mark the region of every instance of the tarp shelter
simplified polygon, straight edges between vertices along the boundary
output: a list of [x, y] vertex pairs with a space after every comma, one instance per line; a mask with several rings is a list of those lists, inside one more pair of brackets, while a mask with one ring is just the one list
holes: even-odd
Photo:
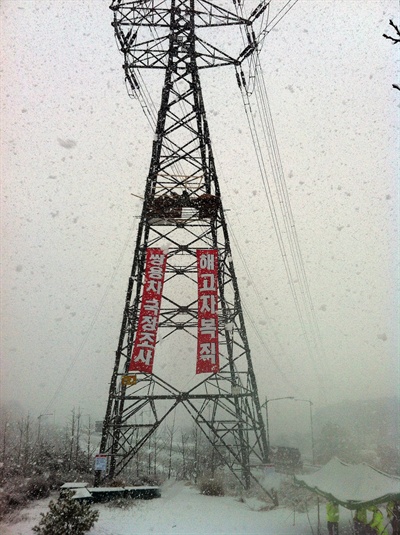
[[377, 470], [364, 463], [354, 465], [345, 463], [334, 457], [332, 460], [315, 473], [307, 475], [295, 475], [294, 479], [296, 484], [316, 493], [330, 501], [334, 501], [348, 509], [355, 509], [362, 506], [378, 505], [393, 500], [400, 501], [400, 478]]

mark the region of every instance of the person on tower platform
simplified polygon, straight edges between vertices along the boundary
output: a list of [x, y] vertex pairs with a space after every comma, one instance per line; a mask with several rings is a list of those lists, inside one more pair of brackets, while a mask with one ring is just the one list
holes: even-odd
[[339, 521], [339, 505], [335, 502], [327, 502], [326, 507], [327, 522], [328, 532], [329, 535], [339, 535], [339, 529], [338, 525]]

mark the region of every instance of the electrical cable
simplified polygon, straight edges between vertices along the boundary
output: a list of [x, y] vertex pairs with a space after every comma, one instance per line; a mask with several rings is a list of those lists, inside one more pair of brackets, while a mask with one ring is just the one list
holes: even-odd
[[320, 352], [324, 353], [321, 335], [315, 313], [315, 310], [306, 273], [305, 266], [298, 238], [289, 196], [282, 165], [272, 116], [262, 71], [261, 66], [258, 61], [256, 77], [257, 81], [261, 87], [261, 110], [260, 117], [268, 122], [267, 123], [264, 133], [265, 142], [269, 150], [273, 171], [273, 175], [275, 182], [279, 201], [291, 252], [295, 267], [296, 277], [299, 282], [301, 295], [304, 300], [304, 309], [308, 318], [313, 337], [317, 342], [317, 346]]
[[[290, 274], [290, 266], [285, 260], [286, 257], [284, 253], [282, 254], [284, 261], [286, 269], [287, 268], [289, 284], [291, 287], [292, 293], [300, 321], [302, 325], [303, 335], [306, 339], [309, 353], [312, 355], [312, 347], [308, 339], [307, 331], [301, 311], [300, 304], [296, 295], [295, 288], [292, 283], [293, 279]], [[257, 80], [257, 67], [259, 63], [259, 55], [257, 52], [251, 55], [246, 61], [248, 64], [249, 74], [249, 78], [254, 87]], [[243, 8], [244, 4], [241, 5], [234, 2], [237, 15], [246, 18]], [[284, 243], [280, 238], [281, 234], [279, 230], [279, 226], [275, 225], [276, 232], [281, 250], [284, 250]], [[285, 224], [290, 243], [293, 257], [297, 263], [296, 255], [294, 254], [290, 229]], [[238, 248], [243, 263], [253, 285], [255, 288], [251, 275], [244, 258], [241, 254], [240, 248]], [[264, 24], [268, 25], [270, 10], [270, 2], [264, 12], [262, 17], [267, 16], [267, 22]], [[285, 13], [277, 20], [277, 16], [284, 11], [284, 10], [290, 3], [289, 1], [273, 20], [276, 20], [274, 27], [279, 22]], [[252, 134], [254, 145], [254, 140], [258, 141], [258, 137], [256, 129], [249, 128]], [[247, 98], [253, 93], [253, 86], [250, 90], [247, 82], [245, 89]], [[246, 37], [248, 37], [247, 32], [245, 36], [243, 28], [240, 28], [243, 42], [246, 46]], [[263, 162], [263, 157], [261, 151], [258, 154], [256, 149], [256, 152], [258, 163]], [[272, 213], [274, 223], [278, 223], [277, 218], [274, 218], [274, 213], [275, 209], [272, 204]], [[264, 138], [267, 142], [268, 146], [268, 138], [264, 133]], [[260, 302], [264, 312], [267, 315], [262, 303]], [[277, 145], [276, 146], [276, 150], [274, 146], [272, 151], [276, 151]], [[286, 11], [287, 13], [294, 4]], [[249, 99], [249, 107], [251, 108]], [[272, 139], [277, 140], [273, 136]], [[269, 199], [268, 194], [267, 195], [267, 199]], [[243, 76], [241, 77], [244, 82]]]
[[[256, 91], [257, 104], [260, 111], [261, 124], [264, 140], [268, 150], [270, 163], [272, 168], [272, 174], [275, 185], [275, 190], [277, 195], [283, 221], [296, 276], [295, 280], [299, 282], [301, 297], [305, 297], [305, 288], [306, 286], [303, 274], [305, 274], [304, 265], [302, 274], [299, 270], [302, 263], [302, 257], [298, 242], [294, 233], [295, 227], [293, 216], [289, 219], [288, 215], [292, 215], [289, 197], [288, 196], [283, 170], [273, 126], [272, 118], [267, 99], [267, 107], [265, 104], [266, 94], [261, 93], [261, 103], [260, 98], [259, 91]], [[259, 81], [259, 69], [256, 70], [256, 80]], [[306, 315], [309, 315], [309, 310], [307, 306], [305, 306]]]
[[[96, 323], [106, 299], [107, 298], [117, 273], [117, 268], [113, 268], [113, 272], [97, 307], [96, 308], [94, 315], [84, 336], [74, 356], [71, 360], [69, 366], [63, 374], [53, 395], [41, 413], [46, 413], [54, 404], [65, 385], [66, 381], [79, 358], [80, 358], [81, 354]], [[122, 249], [117, 261], [117, 266], [121, 266], [121, 261], [130, 242], [133, 231], [136, 222], [135, 219], [130, 228]]]
[[[268, 314], [260, 298], [261, 293], [258, 290], [251, 273], [249, 267], [243, 254], [239, 243], [236, 237], [232, 226], [227, 219], [230, 234], [232, 237], [235, 244], [235, 248], [238, 252], [256, 296], [258, 304], [267, 318], [268, 318]], [[243, 304], [246, 309], [246, 314], [254, 329], [258, 338], [266, 352], [280, 373], [283, 374], [283, 373], [273, 355], [270, 349], [260, 333], [258, 328], [248, 308]], [[279, 346], [282, 354], [284, 351], [276, 335], [275, 331], [273, 331], [276, 341]], [[287, 362], [290, 366], [292, 371], [294, 372], [292, 360], [288, 359]]]
[[263, 75], [261, 69], [261, 80], [263, 85], [265, 102], [266, 102], [267, 115], [270, 119], [271, 137], [277, 161], [278, 177], [283, 195], [283, 199], [286, 206], [289, 220], [288, 227], [291, 231], [293, 235], [293, 245], [295, 250], [294, 253], [297, 257], [300, 271], [301, 274], [300, 279], [302, 282], [304, 292], [308, 303], [311, 316], [311, 323], [314, 327], [316, 336], [320, 344], [322, 351], [323, 349], [322, 340], [317, 320], [315, 314], [315, 310], [306, 273], [305, 266], [298, 238], [289, 196], [284, 175], [282, 163], [280, 156], [272, 115], [266, 90]]
[[267, 23], [263, 30], [259, 34], [256, 39], [258, 44], [258, 51], [260, 52], [263, 46], [263, 44], [267, 34], [275, 28], [276, 26], [282, 19], [294, 6], [299, 0], [288, 0], [288, 1], [275, 16], [269, 23]]
[[[250, 132], [263, 185], [272, 219], [274, 228], [285, 269], [290, 289], [294, 302], [304, 338], [308, 349], [308, 354], [311, 359], [318, 382], [323, 393], [325, 389], [321, 388], [323, 383], [314, 356], [311, 342], [305, 320], [302, 311], [301, 303], [295, 286], [293, 274], [293, 267], [289, 260], [293, 261], [292, 257], [289, 257], [281, 230], [281, 226], [276, 208], [271, 186], [267, 172], [259, 135], [251, 105], [250, 98], [246, 90], [246, 82], [244, 78], [243, 71], [239, 71], [237, 79], [241, 81], [240, 86], [244, 107], [248, 121]], [[276, 161], [272, 158], [271, 166], [275, 177], [277, 172], [274, 168]], [[261, 109], [259, 111], [261, 115], [266, 111]], [[290, 239], [294, 239], [291, 233], [290, 233]], [[264, 138], [267, 137], [264, 131]], [[262, 128], [266, 125], [262, 123]], [[294, 260], [296, 266], [297, 259]]]
[[[296, 308], [308, 349], [309, 354], [312, 360], [318, 377], [318, 373], [313, 353], [313, 347], [309, 339], [300, 305], [302, 304], [308, 318], [311, 328], [313, 341], [317, 340], [323, 353], [323, 347], [312, 301], [303, 261], [298, 241], [282, 167], [273, 122], [259, 60], [259, 51], [262, 47], [258, 46], [258, 50], [250, 58], [254, 58], [254, 75], [251, 74], [253, 67], [248, 58], [250, 82], [256, 87], [258, 82], [258, 93], [256, 90], [256, 97], [264, 140], [268, 149], [269, 157], [282, 214], [296, 275], [295, 281], [299, 281], [302, 300], [298, 299], [290, 270], [290, 265], [283, 256], [284, 262]], [[249, 87], [241, 67], [238, 81], [246, 111], [251, 110], [250, 97], [253, 92]], [[257, 151], [259, 143], [258, 136], [254, 121], [252, 125], [248, 113], [246, 113], [259, 165], [263, 162], [262, 153]], [[275, 26], [294, 5], [289, 1], [273, 20]], [[277, 231], [278, 242], [280, 242], [280, 235], [279, 223], [275, 227]], [[245, 45], [246, 40], [242, 30], [242, 38]], [[260, 70], [262, 83], [260, 87]], [[307, 306], [304, 305], [304, 301], [308, 301]], [[235, 7], [238, 14], [239, 8]], [[290, 223], [288, 219], [288, 213], [290, 217]], [[248, 107], [246, 109], [246, 98]], [[266, 173], [264, 178], [268, 179]], [[243, 15], [243, 8], [240, 13]], [[274, 220], [274, 211], [272, 215]]]
[[[248, 308], [245, 304], [242, 297], [242, 303], [246, 313], [246, 316], [251, 324], [256, 334], [256, 335], [265, 351], [286, 383], [292, 390], [296, 390], [298, 393], [298, 388], [291, 383], [287, 378], [272, 353], [266, 342], [263, 338]], [[235, 245], [235, 249], [238, 253], [248, 277], [251, 282], [253, 290], [257, 296], [257, 301], [265, 316], [268, 317], [268, 314], [262, 302], [259, 298], [261, 293], [258, 289], [244, 255], [228, 217], [226, 215], [226, 219], [229, 229], [229, 233], [232, 237]], [[281, 350], [281, 354], [285, 353], [275, 331], [272, 330], [277, 344]], [[286, 359], [286, 361], [289, 365], [293, 373], [298, 373], [293, 368], [293, 363], [291, 359]], [[217, 166], [218, 168], [218, 162], [216, 157], [214, 157]]]

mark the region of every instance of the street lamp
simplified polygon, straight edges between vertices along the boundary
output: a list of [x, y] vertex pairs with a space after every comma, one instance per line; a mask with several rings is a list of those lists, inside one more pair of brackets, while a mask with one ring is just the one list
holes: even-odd
[[288, 396], [286, 397], [282, 397], [269, 399], [265, 398], [265, 403], [260, 406], [263, 407], [265, 406], [266, 414], [266, 430], [268, 447], [270, 446], [269, 433], [269, 427], [268, 408], [268, 403], [272, 401], [282, 400], [289, 399], [295, 399], [294, 396]]
[[315, 462], [315, 448], [314, 441], [313, 422], [312, 407], [313, 403], [311, 400], [303, 399], [295, 399], [295, 401], [305, 402], [309, 403], [310, 417], [311, 437], [312, 457], [312, 463], [314, 466]]

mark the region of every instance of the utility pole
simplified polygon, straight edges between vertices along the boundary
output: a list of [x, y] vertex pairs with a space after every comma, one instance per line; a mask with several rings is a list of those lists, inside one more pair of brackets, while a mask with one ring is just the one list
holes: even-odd
[[305, 402], [309, 403], [310, 426], [311, 436], [311, 440], [312, 460], [312, 464], [315, 465], [315, 448], [314, 437], [313, 420], [313, 416], [312, 409], [313, 403], [311, 400], [303, 399], [295, 399], [295, 401]]
[[265, 407], [266, 419], [266, 431], [268, 444], [270, 444], [269, 429], [269, 422], [268, 407], [268, 403], [275, 401], [289, 399], [293, 400], [295, 396], [288, 396], [286, 397], [282, 397], [269, 399], [265, 398], [265, 401], [263, 405], [261, 405]]
[[[183, 407], [213, 447], [213, 455], [223, 462], [237, 482], [246, 489], [252, 481], [259, 484], [250, 465], [267, 463], [268, 446], [235, 270], [199, 75], [201, 69], [229, 66], [237, 67], [258, 48], [252, 23], [267, 8], [265, 1], [247, 19], [214, 3], [191, 0], [167, 0], [155, 3], [112, 0], [115, 35], [125, 59], [123, 67], [129, 91], [148, 113], [141, 73], [145, 69], [162, 69], [165, 74], [159, 111], [155, 123], [155, 132], [135, 250], [103, 426], [100, 452], [108, 457], [107, 471], [96, 472], [95, 485], [114, 479], [136, 457], [158, 428], [179, 407]], [[217, 36], [229, 26], [241, 29], [246, 41], [239, 55], [233, 58], [230, 49], [224, 50], [205, 40], [210, 33], [201, 33], [206, 28], [215, 28]], [[189, 367], [191, 371], [183, 385], [180, 380], [181, 370]]]

